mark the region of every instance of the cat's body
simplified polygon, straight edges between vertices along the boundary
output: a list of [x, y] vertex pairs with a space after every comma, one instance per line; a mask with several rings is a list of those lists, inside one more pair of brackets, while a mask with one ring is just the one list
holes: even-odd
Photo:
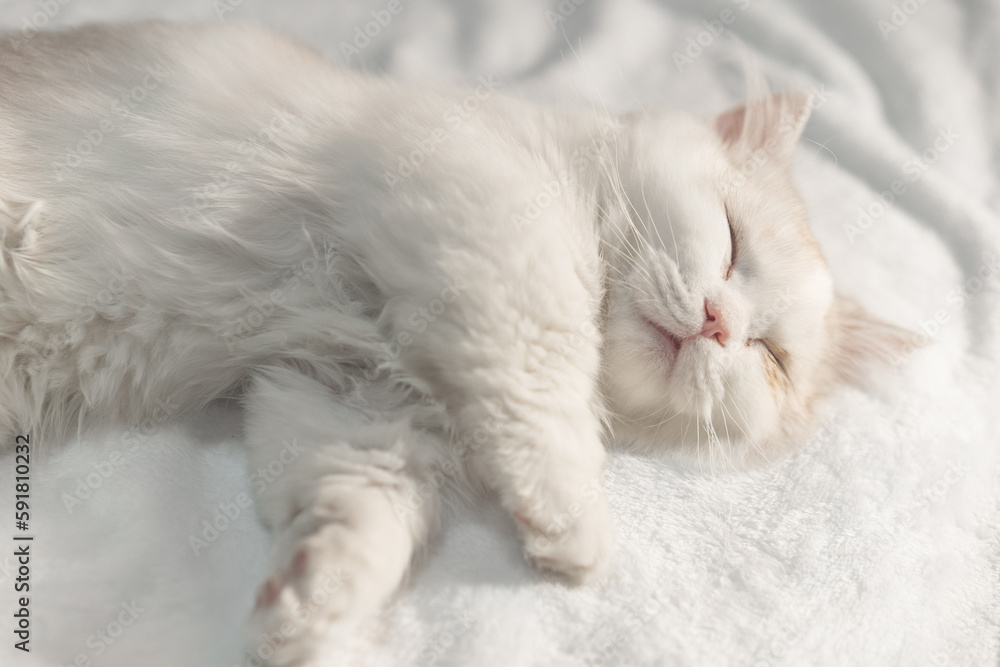
[[[586, 111], [555, 111], [503, 98], [488, 77], [468, 91], [425, 91], [336, 69], [312, 53], [260, 29], [149, 24], [7, 38], [0, 46], [0, 428], [61, 436], [91, 422], [139, 423], [153, 412], [179, 414], [237, 390], [246, 392], [247, 432], [255, 468], [274, 460], [290, 441], [305, 452], [258, 497], [261, 515], [274, 531], [276, 574], [262, 588], [251, 633], [286, 633], [274, 662], [285, 665], [309, 655], [314, 636], [372, 612], [396, 588], [436, 521], [442, 487], [480, 484], [493, 490], [518, 523], [527, 552], [542, 566], [582, 581], [601, 574], [608, 560], [608, 518], [601, 484], [603, 420], [640, 445], [716, 446], [720, 432], [740, 451], [779, 449], [802, 430], [825, 387], [895, 341], [891, 331], [835, 300], [828, 272], [812, 241], [787, 173], [791, 152], [807, 113], [781, 132], [776, 121], [803, 107], [804, 98], [777, 98], [762, 112], [722, 116], [714, 127], [673, 111], [629, 121]], [[296, 620], [296, 606], [331, 578], [341, 581], [306, 627]], [[764, 165], [748, 184], [734, 184], [742, 153], [765, 148]], [[779, 247], [776, 258], [756, 256], [755, 242]], [[729, 243], [751, 244], [741, 265]], [[728, 231], [724, 217], [732, 206], [742, 218]]]

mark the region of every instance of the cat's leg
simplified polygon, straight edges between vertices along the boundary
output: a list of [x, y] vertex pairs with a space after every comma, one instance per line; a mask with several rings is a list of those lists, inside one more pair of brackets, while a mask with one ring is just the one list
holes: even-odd
[[[580, 582], [599, 580], [609, 565], [611, 546], [611, 529], [602, 476], [606, 456], [601, 439], [602, 430], [587, 390], [594, 381], [565, 358], [512, 378], [518, 378], [492, 395], [480, 394], [469, 396], [461, 410], [459, 452], [470, 455], [473, 471], [499, 493], [501, 501], [517, 522], [525, 552], [538, 566]], [[500, 368], [496, 374], [502, 377], [512, 369]]]
[[403, 368], [428, 382], [446, 404], [458, 434], [458, 449], [471, 463], [470, 469], [500, 495], [501, 502], [517, 522], [526, 553], [540, 566], [579, 581], [598, 579], [605, 570], [610, 556], [610, 524], [602, 477], [605, 459], [596, 382], [600, 361], [600, 336], [595, 324], [599, 301], [593, 291], [574, 281], [572, 267], [539, 264], [517, 276], [506, 266], [495, 267], [496, 274], [507, 273], [503, 279], [490, 279], [490, 257], [456, 269], [467, 277], [444, 299], [426, 301], [423, 307], [401, 306], [393, 321], [407, 323], [427, 312], [436, 315], [423, 332], [403, 327], [395, 339], [409, 342], [399, 351]]
[[395, 421], [374, 421], [386, 407], [336, 399], [325, 386], [288, 369], [268, 370], [257, 377], [247, 401], [247, 436], [259, 513], [273, 533], [272, 575], [261, 587], [247, 630], [248, 649], [271, 665], [295, 665], [307, 660], [327, 636], [347, 633], [358, 622], [377, 611], [400, 585], [416, 553], [425, 543], [437, 517], [440, 487], [431, 476], [440, 470], [442, 448], [433, 436], [414, 429], [404, 415]]

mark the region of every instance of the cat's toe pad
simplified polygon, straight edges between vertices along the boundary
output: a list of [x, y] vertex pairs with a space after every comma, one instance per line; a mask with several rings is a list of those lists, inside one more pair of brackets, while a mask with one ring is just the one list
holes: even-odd
[[273, 575], [262, 585], [255, 602], [255, 609], [259, 610], [267, 608], [273, 605], [277, 599], [285, 583], [283, 574], [279, 573]]
[[254, 611], [250, 616], [246, 629], [248, 645], [269, 667], [288, 667], [305, 664], [321, 641], [352, 615], [351, 608], [356, 603], [346, 570], [341, 567], [343, 554], [340, 549], [342, 526], [330, 525], [295, 543], [287, 567], [266, 579], [257, 596]]

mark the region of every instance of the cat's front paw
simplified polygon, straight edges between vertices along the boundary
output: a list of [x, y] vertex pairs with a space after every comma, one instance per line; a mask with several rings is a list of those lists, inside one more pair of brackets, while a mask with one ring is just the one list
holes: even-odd
[[604, 488], [595, 481], [583, 483], [574, 493], [562, 494], [561, 502], [533, 503], [514, 512], [520, 530], [525, 552], [539, 568], [557, 573], [576, 583], [597, 583], [608, 573], [612, 554], [611, 525]]

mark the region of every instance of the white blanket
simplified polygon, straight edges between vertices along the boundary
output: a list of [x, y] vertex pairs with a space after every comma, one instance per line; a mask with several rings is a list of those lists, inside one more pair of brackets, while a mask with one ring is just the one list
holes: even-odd
[[[775, 2], [764, 0], [551, 0], [401, 0], [399, 14], [380, 13], [391, 3], [230, 0], [111, 1], [19, 0], [2, 4], [0, 26], [13, 29], [147, 18], [254, 20], [296, 35], [334, 60], [416, 82], [463, 82], [493, 74], [506, 92], [552, 103], [579, 101], [620, 111], [669, 103], [709, 115], [742, 99], [738, 37], [778, 87], [811, 86], [822, 94], [799, 153], [797, 171], [819, 239], [842, 290], [884, 317], [927, 334], [928, 344], [878, 389], [838, 393], [833, 410], [802, 451], [766, 470], [712, 475], [648, 458], [613, 455], [607, 475], [618, 548], [614, 578], [602, 589], [569, 588], [543, 578], [521, 559], [510, 522], [487, 506], [451, 522], [412, 582], [355, 646], [331, 648], [329, 665], [995, 665], [1000, 649], [1000, 440], [996, 362], [1000, 359], [1000, 187], [1000, 9], [986, 1], [935, 0]], [[242, 494], [249, 493], [237, 414], [221, 408], [185, 424], [168, 424], [60, 448], [32, 461], [31, 654], [12, 649], [17, 564], [12, 554], [14, 459], [0, 457], [0, 666], [225, 667], [248, 664], [241, 652], [240, 625], [266, 572], [268, 539]]]

